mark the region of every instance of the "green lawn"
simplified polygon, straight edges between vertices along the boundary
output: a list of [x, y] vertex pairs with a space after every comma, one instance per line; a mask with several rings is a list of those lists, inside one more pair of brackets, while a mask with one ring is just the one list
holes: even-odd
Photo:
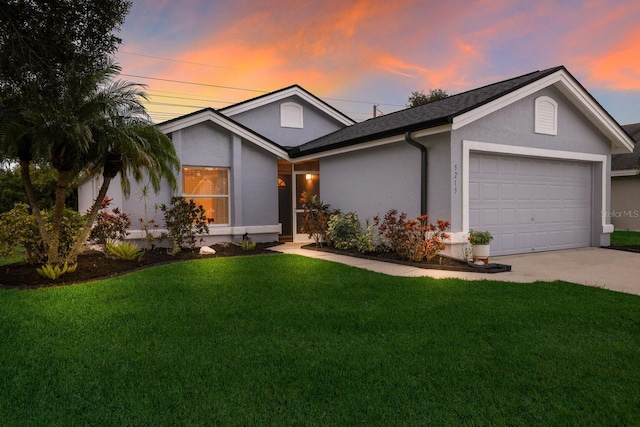
[[611, 238], [611, 244], [628, 245], [640, 245], [640, 232], [630, 231], [613, 231]]
[[560, 282], [530, 284], [392, 277], [333, 263], [290, 255], [262, 256], [213, 259], [174, 264], [89, 284], [29, 291], [0, 291], [0, 425], [356, 425], [640, 425], [640, 297]]

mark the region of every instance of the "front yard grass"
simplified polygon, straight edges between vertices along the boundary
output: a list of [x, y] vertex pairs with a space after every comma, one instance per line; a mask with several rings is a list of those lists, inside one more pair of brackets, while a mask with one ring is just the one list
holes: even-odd
[[640, 232], [632, 231], [614, 231], [611, 236], [611, 244], [640, 246]]
[[0, 291], [0, 420], [3, 425], [365, 425], [636, 425], [640, 423], [640, 297], [561, 282], [529, 284], [391, 277], [330, 262], [291, 255], [272, 255], [192, 261], [167, 265], [116, 278], [79, 285], [28, 291]]

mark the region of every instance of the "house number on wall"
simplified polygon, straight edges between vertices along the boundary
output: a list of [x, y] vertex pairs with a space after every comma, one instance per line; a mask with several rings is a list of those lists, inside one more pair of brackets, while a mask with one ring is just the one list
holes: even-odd
[[458, 164], [455, 164], [454, 167], [453, 175], [454, 181], [454, 187], [453, 185], [454, 190], [454, 194], [457, 194], [457, 187], [458, 169]]

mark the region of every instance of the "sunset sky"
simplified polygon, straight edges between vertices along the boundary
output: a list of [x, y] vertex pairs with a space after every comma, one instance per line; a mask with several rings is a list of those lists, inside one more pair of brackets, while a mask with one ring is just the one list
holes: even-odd
[[120, 34], [123, 42], [116, 57], [122, 68], [122, 79], [147, 84], [150, 98], [147, 108], [154, 120], [159, 122], [206, 107], [219, 108], [297, 83], [357, 121], [371, 118], [374, 103], [383, 114], [404, 108], [411, 91], [441, 88], [453, 94], [537, 70], [564, 65], [620, 124], [640, 123], [640, 2], [605, 0], [582, 1], [574, 0], [417, 0], [413, 1], [327, 0], [135, 0]]

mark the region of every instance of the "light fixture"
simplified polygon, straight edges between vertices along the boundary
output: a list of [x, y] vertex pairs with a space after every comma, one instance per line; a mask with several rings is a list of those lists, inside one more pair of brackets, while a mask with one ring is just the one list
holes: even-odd
[[306, 180], [312, 180], [313, 176], [312, 174], [306, 174]]

